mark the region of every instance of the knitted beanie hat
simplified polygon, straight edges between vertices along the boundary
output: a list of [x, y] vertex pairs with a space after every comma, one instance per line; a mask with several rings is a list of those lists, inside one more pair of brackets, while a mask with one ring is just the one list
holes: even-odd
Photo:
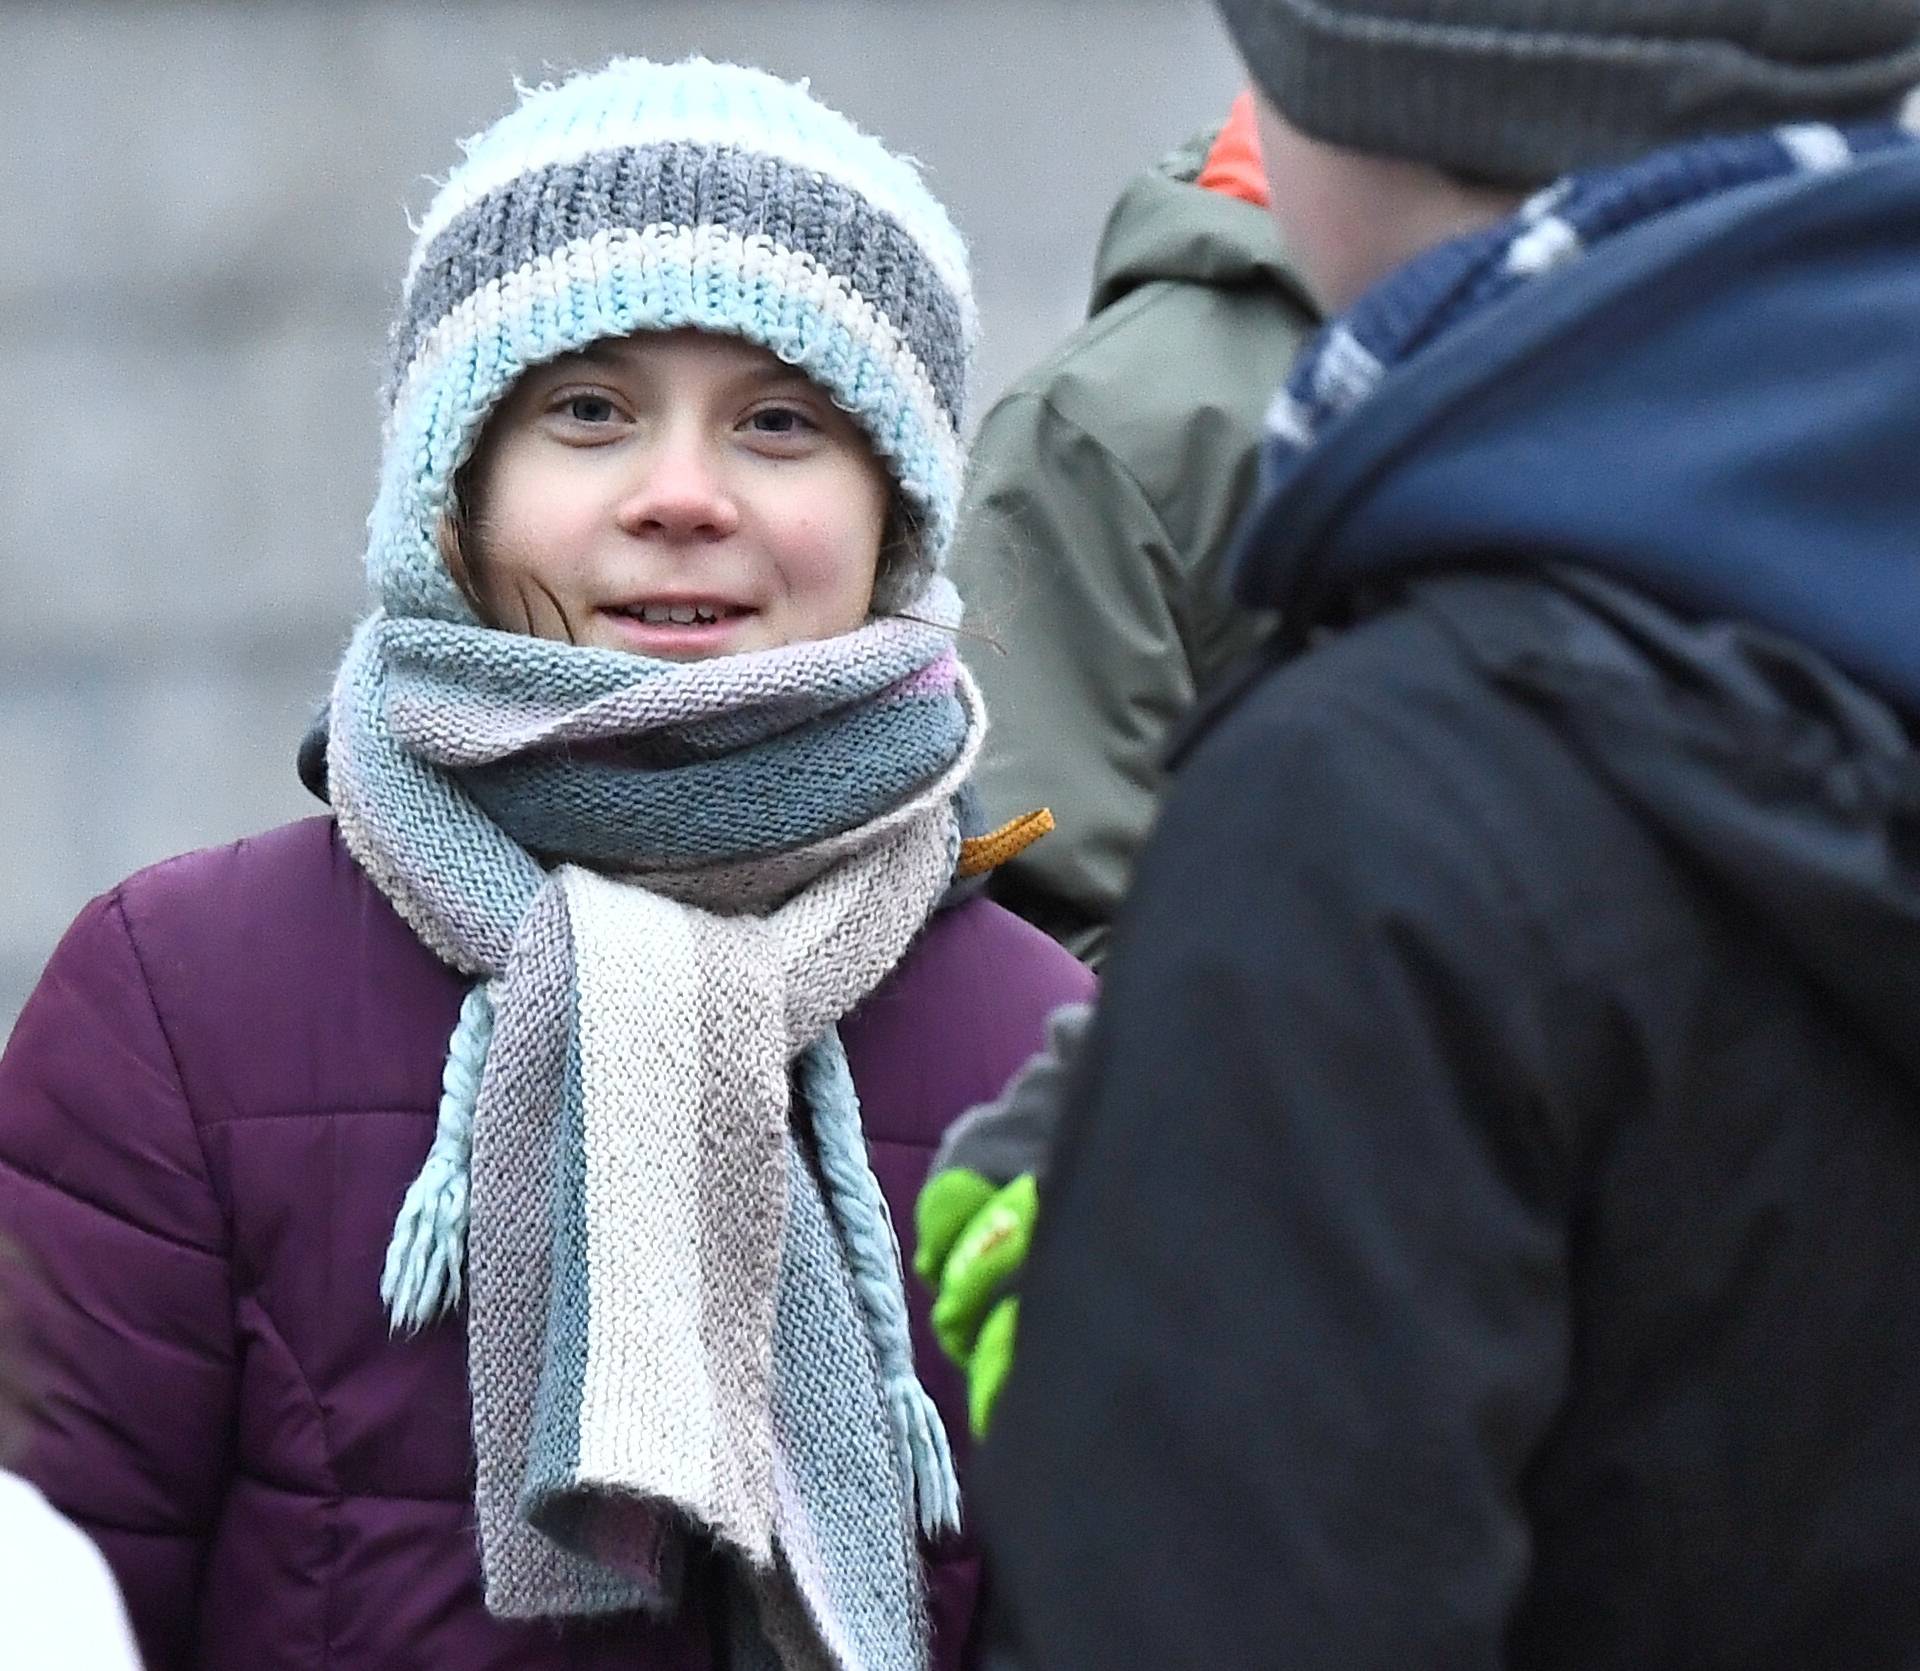
[[1288, 121], [1305, 133], [1352, 149], [1419, 160], [1492, 181], [1538, 185], [1571, 170], [1619, 161], [1685, 139], [1797, 121], [1859, 120], [1890, 114], [1920, 79], [1920, 0], [1216, 0], [1254, 79]]
[[693, 60], [669, 66], [632, 58], [523, 95], [520, 106], [464, 145], [465, 158], [440, 188], [418, 231], [393, 336], [381, 481], [369, 528], [368, 576], [389, 613], [470, 622], [474, 617], [439, 557], [438, 533], [458, 473], [490, 414], [522, 371], [606, 338], [689, 327], [746, 339], [802, 370], [859, 422], [919, 527], [911, 559], [882, 573], [875, 607], [895, 607], [916, 597], [945, 557], [960, 491], [962, 403], [977, 325], [964, 243], [914, 167], [797, 86], [751, 68]]

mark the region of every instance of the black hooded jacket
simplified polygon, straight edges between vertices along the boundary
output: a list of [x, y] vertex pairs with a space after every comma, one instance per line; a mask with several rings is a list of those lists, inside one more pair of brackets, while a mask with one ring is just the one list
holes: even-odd
[[982, 1463], [989, 1534], [1031, 1664], [1048, 1667], [1524, 1668], [1875, 1667], [1920, 1664], [1920, 617], [1920, 158], [1906, 155], [1673, 213], [1515, 297], [1396, 372], [1249, 526], [1242, 573], [1248, 598], [1283, 609], [1290, 633], [1197, 728], [1118, 931], [1024, 1287], [1019, 1357]]

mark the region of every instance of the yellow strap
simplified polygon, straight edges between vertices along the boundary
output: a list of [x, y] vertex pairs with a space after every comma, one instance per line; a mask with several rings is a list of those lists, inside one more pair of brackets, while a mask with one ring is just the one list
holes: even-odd
[[1054, 829], [1055, 821], [1049, 809], [1043, 807], [1014, 818], [997, 829], [963, 841], [956, 873], [959, 878], [970, 878], [991, 870], [1007, 862]]

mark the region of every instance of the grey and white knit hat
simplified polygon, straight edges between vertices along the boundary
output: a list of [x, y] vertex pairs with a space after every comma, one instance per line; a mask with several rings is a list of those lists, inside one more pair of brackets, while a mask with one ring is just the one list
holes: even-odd
[[393, 338], [381, 483], [369, 526], [368, 577], [389, 613], [470, 622], [469, 607], [439, 558], [438, 532], [458, 473], [492, 410], [524, 370], [606, 338], [691, 327], [750, 340], [805, 372], [860, 423], [919, 525], [912, 563], [882, 575], [881, 608], [911, 601], [943, 561], [961, 490], [963, 406], [977, 324], [964, 243], [916, 168], [798, 86], [750, 68], [695, 59], [670, 66], [632, 58], [523, 95], [520, 105], [465, 145], [465, 158], [440, 188], [418, 230]]
[[1614, 162], [1688, 138], [1804, 120], [1860, 120], [1892, 113], [1920, 80], [1920, 0], [1216, 0], [1254, 80], [1288, 121], [1305, 133], [1352, 149], [1414, 159], [1489, 181], [1537, 185], [1571, 170]]

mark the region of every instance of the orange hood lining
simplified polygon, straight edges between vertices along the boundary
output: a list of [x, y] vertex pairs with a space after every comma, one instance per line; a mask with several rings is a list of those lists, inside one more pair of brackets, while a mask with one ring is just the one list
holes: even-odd
[[1249, 203], [1264, 210], [1269, 205], [1270, 195], [1260, 147], [1253, 96], [1250, 90], [1242, 92], [1233, 103], [1227, 121], [1208, 154], [1196, 182], [1199, 186]]

